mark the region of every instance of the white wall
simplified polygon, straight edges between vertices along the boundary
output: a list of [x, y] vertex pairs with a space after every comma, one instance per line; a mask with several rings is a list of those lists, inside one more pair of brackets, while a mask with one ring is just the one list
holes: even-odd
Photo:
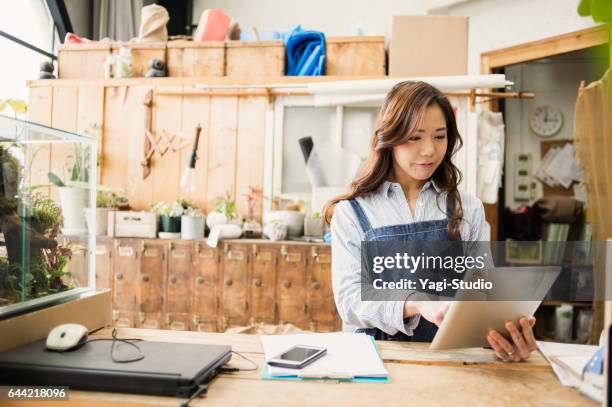
[[229, 15], [238, 21], [242, 31], [251, 30], [252, 26], [257, 26], [258, 30], [273, 29], [281, 31], [291, 25], [301, 24], [303, 28], [322, 31], [327, 35], [340, 36], [352, 34], [354, 28], [361, 27], [368, 35], [386, 35], [390, 24], [390, 16], [394, 14], [426, 14], [429, 1], [409, 0], [380, 0], [375, 2], [368, 0], [312, 0], [308, 1], [286, 0], [194, 0], [194, 23], [197, 24], [202, 11], [208, 8], [221, 8]]
[[437, 12], [449, 15], [470, 16], [470, 23], [468, 69], [470, 74], [480, 74], [480, 53], [558, 35], [590, 27], [595, 25], [591, 17], [580, 17], [577, 12], [578, 0], [474, 0], [460, 3]]

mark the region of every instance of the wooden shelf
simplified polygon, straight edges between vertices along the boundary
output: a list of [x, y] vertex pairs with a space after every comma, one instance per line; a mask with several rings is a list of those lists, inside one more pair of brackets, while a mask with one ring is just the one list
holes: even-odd
[[544, 306], [552, 306], [567, 305], [571, 305], [575, 307], [588, 307], [588, 308], [592, 307], [592, 302], [586, 301], [543, 301], [541, 305]]
[[290, 85], [294, 84], [298, 85], [312, 83], [336, 81], [361, 80], [390, 79], [392, 77], [386, 76], [286, 76], [264, 77], [240, 77], [218, 76], [212, 76], [208, 77], [180, 77], [146, 78], [142, 77], [128, 78], [98, 79], [59, 79], [33, 80], [27, 81], [27, 86], [31, 88], [37, 87], [80, 86], [87, 85], [92, 86], [99, 85], [108, 87], [146, 85], [154, 86], [198, 85], [204, 84], [209, 85], [255, 85], [259, 86], [272, 85]]

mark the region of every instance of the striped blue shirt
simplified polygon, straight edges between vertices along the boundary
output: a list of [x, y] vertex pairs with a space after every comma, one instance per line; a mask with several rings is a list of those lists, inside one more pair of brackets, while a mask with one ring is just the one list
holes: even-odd
[[[331, 223], [332, 243], [332, 284], [336, 306], [344, 324], [344, 330], [353, 330], [358, 327], [365, 328], [377, 328], [391, 335], [401, 331], [410, 336], [418, 324], [420, 315], [410, 318], [405, 322], [403, 318], [404, 301], [361, 301], [361, 276], [360, 272], [361, 262], [360, 245], [365, 236], [354, 211], [347, 200], [337, 203]], [[376, 192], [357, 198], [373, 228], [440, 219], [446, 219], [446, 193], [440, 191], [432, 181], [426, 182], [422, 188], [417, 199], [415, 213], [413, 217], [400, 183], [385, 181]], [[490, 241], [490, 229], [486, 221], [482, 202], [472, 194], [460, 192], [463, 210], [463, 218], [460, 228], [461, 239], [465, 241]]]

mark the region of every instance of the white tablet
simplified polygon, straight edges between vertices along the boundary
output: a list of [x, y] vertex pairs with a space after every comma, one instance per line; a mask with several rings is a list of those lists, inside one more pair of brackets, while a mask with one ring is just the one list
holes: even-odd
[[[518, 322], [519, 317], [531, 317], [535, 312], [559, 275], [561, 268], [557, 266], [536, 266], [534, 267], [516, 267], [496, 268], [494, 273], [490, 273], [490, 279], [494, 284], [493, 289], [487, 291], [483, 301], [453, 301], [429, 349], [435, 350], [489, 346], [486, 337], [489, 330], [494, 329], [505, 335], [507, 331], [504, 326], [506, 321], [510, 320]], [[520, 298], [530, 299], [523, 301], [496, 301], [495, 298], [510, 298], [517, 293], [523, 294]], [[470, 298], [478, 298], [479, 293], [465, 292], [457, 295]]]

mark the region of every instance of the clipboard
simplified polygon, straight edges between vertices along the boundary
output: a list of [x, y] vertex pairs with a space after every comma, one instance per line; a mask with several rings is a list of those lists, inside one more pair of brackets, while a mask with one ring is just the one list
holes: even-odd
[[[282, 380], [305, 381], [327, 381], [344, 382], [367, 383], [390, 383], [390, 379], [389, 376], [385, 377], [376, 377], [354, 376], [339, 372], [320, 372], [320, 374], [310, 375], [307, 377], [300, 377], [299, 372], [301, 371], [297, 370], [295, 375], [282, 375], [272, 376], [269, 371], [267, 363], [263, 366], [261, 375], [262, 379], [271, 380]], [[374, 348], [379, 358], [380, 354], [376, 345], [374, 338], [370, 337]]]

